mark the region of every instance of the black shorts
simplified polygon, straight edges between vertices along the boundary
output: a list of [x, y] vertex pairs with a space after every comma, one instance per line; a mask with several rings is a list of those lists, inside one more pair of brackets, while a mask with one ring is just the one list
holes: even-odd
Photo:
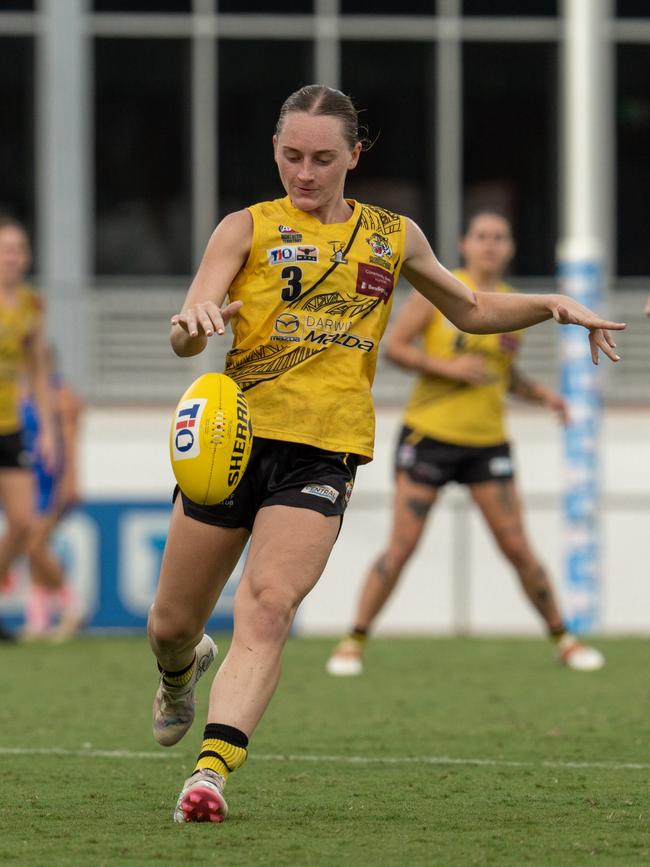
[[15, 433], [0, 435], [0, 469], [30, 469], [32, 465], [31, 455], [24, 445], [22, 432]]
[[460, 446], [419, 435], [407, 427], [403, 427], [397, 445], [395, 465], [397, 471], [404, 471], [413, 482], [439, 488], [451, 481], [468, 485], [489, 481], [513, 479], [514, 475], [510, 447], [507, 442], [495, 446], [485, 447]]
[[[327, 516], [342, 516], [352, 493], [358, 462], [357, 455], [332, 452], [307, 445], [262, 438], [254, 438], [250, 459], [242, 480], [228, 499], [216, 505], [200, 505], [190, 500], [181, 492], [184, 514], [204, 523], [231, 528], [245, 527], [251, 532], [258, 510], [264, 506], [283, 505], [309, 509]], [[176, 499], [178, 487], [173, 494]]]

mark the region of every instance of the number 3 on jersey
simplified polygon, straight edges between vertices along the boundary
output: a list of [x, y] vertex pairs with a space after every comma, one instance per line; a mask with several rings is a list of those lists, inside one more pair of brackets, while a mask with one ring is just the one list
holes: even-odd
[[302, 269], [297, 266], [288, 266], [282, 269], [281, 276], [289, 284], [282, 288], [282, 299], [285, 301], [294, 301], [300, 296], [302, 289]]

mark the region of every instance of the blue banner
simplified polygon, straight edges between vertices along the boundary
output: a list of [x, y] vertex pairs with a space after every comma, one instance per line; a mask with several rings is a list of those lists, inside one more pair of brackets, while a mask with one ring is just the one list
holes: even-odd
[[[145, 629], [147, 613], [155, 592], [171, 513], [170, 503], [158, 501], [91, 501], [76, 509], [67, 516], [55, 533], [53, 544], [64, 565], [82, 605], [88, 627], [100, 629]], [[8, 585], [0, 595], [0, 616], [9, 626], [18, 626], [22, 623], [29, 578], [26, 562], [18, 561], [11, 571]], [[232, 628], [233, 601], [244, 557], [229, 580], [209, 623], [210, 630], [228, 630]], [[192, 562], [187, 563], [187, 581], [192, 581]]]
[[[568, 626], [572, 631], [587, 633], [597, 625], [600, 611], [599, 466], [598, 449], [602, 408], [600, 369], [592, 363], [586, 330], [578, 326], [563, 326], [561, 330], [562, 392], [568, 404], [570, 421], [565, 430], [564, 454], [565, 459], [564, 510], [565, 540], [565, 578], [567, 593]], [[558, 273], [561, 291], [594, 310], [600, 310], [602, 297], [602, 269], [599, 261], [594, 259], [565, 259], [559, 263]]]

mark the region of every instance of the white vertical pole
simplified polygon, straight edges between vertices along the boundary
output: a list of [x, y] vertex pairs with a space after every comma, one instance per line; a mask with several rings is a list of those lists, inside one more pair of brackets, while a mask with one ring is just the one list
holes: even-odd
[[[558, 276], [561, 291], [596, 310], [602, 306], [603, 286], [604, 226], [602, 217], [603, 173], [603, 109], [601, 71], [608, 0], [565, 0], [564, 11], [563, 74], [563, 133], [562, 152], [564, 187], [563, 237], [558, 246]], [[575, 325], [561, 329], [562, 384], [571, 419], [565, 434], [565, 489], [564, 493], [565, 573], [570, 629], [587, 633], [598, 623], [600, 611], [599, 478], [599, 442], [602, 388], [598, 368], [592, 364], [584, 330]]]
[[63, 373], [82, 393], [86, 393], [90, 384], [89, 357], [89, 318], [87, 314], [88, 296], [91, 210], [89, 155], [91, 150], [88, 47], [84, 31], [84, 19], [88, 0], [41, 0], [40, 9], [42, 18], [37, 53], [37, 187], [39, 256], [42, 288], [45, 294], [49, 337], [57, 348]]
[[315, 0], [315, 22], [314, 63], [314, 82], [338, 89], [340, 85], [340, 47], [338, 27], [338, 17], [339, 4], [338, 0]]
[[439, 0], [438, 8], [441, 27], [441, 34], [436, 46], [436, 74], [435, 83], [436, 93], [435, 148], [436, 254], [447, 267], [455, 267], [459, 260], [458, 243], [462, 228], [463, 170], [462, 107], [462, 48], [460, 38], [460, 0]]
[[217, 62], [217, 42], [211, 27], [202, 30], [199, 22], [209, 20], [214, 10], [213, 0], [194, 0], [193, 7], [195, 25], [191, 46], [192, 68], [191, 80], [192, 190], [192, 267], [196, 270], [201, 259], [208, 239], [217, 222], [218, 188], [217, 161], [218, 113]]

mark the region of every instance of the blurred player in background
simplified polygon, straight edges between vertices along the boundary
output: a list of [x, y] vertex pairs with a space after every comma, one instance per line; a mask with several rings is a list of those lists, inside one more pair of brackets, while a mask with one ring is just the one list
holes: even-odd
[[373, 459], [374, 419], [371, 390], [379, 343], [387, 321], [399, 272], [463, 330], [485, 333], [520, 328], [552, 318], [587, 326], [594, 361], [600, 349], [617, 361], [608, 323], [564, 295], [531, 296], [473, 292], [440, 265], [420, 229], [408, 218], [343, 197], [347, 172], [356, 166], [365, 141], [350, 98], [326, 86], [312, 85], [293, 93], [283, 104], [273, 141], [275, 160], [287, 196], [227, 215], [213, 233], [180, 313], [172, 316], [171, 345], [179, 357], [195, 356], [233, 318], [234, 345], [227, 357], [226, 373], [242, 386], [249, 402], [255, 439], [248, 467], [233, 495], [221, 504], [206, 507], [176, 495], [155, 601], [149, 615], [149, 638], [161, 675], [153, 709], [153, 737], [167, 747], [181, 740], [194, 721], [194, 685], [216, 656], [216, 648], [203, 629], [250, 536], [250, 548], [235, 598], [233, 640], [212, 684], [207, 725], [194, 771], [184, 784], [174, 810], [174, 821], [222, 821], [228, 812], [222, 790], [230, 773], [245, 763], [250, 738], [273, 695], [280, 676], [282, 651], [298, 605], [319, 579], [337, 537], [359, 464]]
[[6, 584], [9, 567], [17, 556], [24, 553], [34, 525], [34, 481], [29, 454], [24, 445], [20, 407], [22, 386], [25, 378], [38, 406], [42, 422], [38, 440], [40, 453], [46, 466], [53, 467], [56, 455], [43, 329], [42, 305], [35, 291], [25, 281], [31, 262], [30, 242], [26, 231], [20, 223], [8, 216], [0, 216], [0, 504], [4, 512], [5, 529], [0, 541], [0, 587]]
[[[45, 465], [38, 450], [39, 415], [34, 401], [28, 396], [22, 407], [25, 442], [31, 453], [36, 482], [36, 509], [38, 516], [34, 523], [28, 546], [30, 579], [23, 638], [30, 640], [47, 637], [59, 642], [70, 638], [78, 631], [82, 621], [82, 613], [75, 593], [65, 573], [64, 566], [51, 541], [53, 532], [63, 517], [79, 500], [77, 471], [79, 430], [81, 403], [74, 391], [62, 379], [56, 368], [54, 350], [50, 347], [47, 352], [51, 397], [57, 445], [57, 460], [52, 468]], [[51, 622], [53, 615], [59, 620], [53, 630]]]
[[[467, 486], [500, 549], [514, 567], [525, 594], [542, 619], [557, 648], [557, 659], [576, 670], [598, 670], [605, 662], [600, 652], [580, 642], [566, 630], [547, 572], [530, 545], [523, 523], [521, 499], [517, 488], [505, 424], [505, 398], [508, 393], [555, 411], [563, 423], [567, 422], [567, 409], [561, 396], [540, 383], [528, 380], [514, 364], [523, 333], [468, 335], [454, 326], [420, 294], [414, 291], [401, 310], [387, 338], [388, 355], [396, 364], [420, 374], [408, 403], [397, 448], [393, 524], [388, 544], [371, 568], [363, 584], [352, 631], [335, 649], [326, 666], [332, 675], [359, 675], [363, 669], [363, 653], [371, 626], [392, 593], [425, 528], [427, 517], [442, 487], [452, 480]], [[466, 266], [454, 275], [472, 290], [483, 293], [510, 293], [515, 291], [502, 280], [515, 251], [510, 223], [498, 213], [483, 210], [472, 217], [459, 247]]]

